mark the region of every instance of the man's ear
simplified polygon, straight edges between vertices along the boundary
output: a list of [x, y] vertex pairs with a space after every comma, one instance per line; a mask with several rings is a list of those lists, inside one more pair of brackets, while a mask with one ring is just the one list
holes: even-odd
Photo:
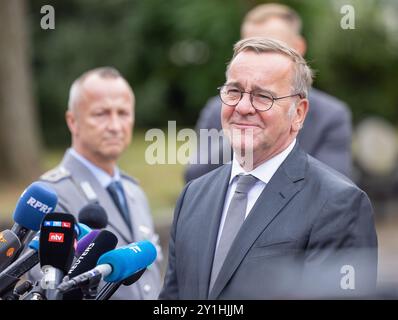
[[297, 131], [297, 132], [303, 127], [305, 119], [309, 109], [309, 103], [308, 99], [301, 99], [295, 109], [294, 117], [293, 121], [292, 126], [293, 131]]
[[295, 44], [294, 48], [300, 53], [300, 55], [304, 57], [306, 52], [307, 48], [306, 40], [300, 35], [298, 35], [295, 39]]
[[76, 117], [75, 113], [69, 110], [67, 112], [66, 110], [65, 116], [66, 122], [69, 129], [73, 137], [77, 131], [77, 128]]

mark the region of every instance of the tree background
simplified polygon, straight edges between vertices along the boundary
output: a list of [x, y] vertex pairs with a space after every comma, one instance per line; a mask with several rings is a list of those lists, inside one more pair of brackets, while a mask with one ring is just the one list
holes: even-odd
[[[69, 135], [63, 119], [70, 83], [85, 70], [102, 65], [112, 65], [121, 70], [133, 87], [137, 96], [137, 127], [164, 127], [171, 118], [182, 126], [193, 126], [201, 109], [208, 98], [216, 94], [216, 87], [223, 83], [226, 64], [232, 53], [232, 46], [239, 38], [240, 23], [245, 13], [255, 5], [267, 1], [231, 0], [144, 0], [105, 0], [65, 1], [31, 0], [29, 21], [33, 42], [33, 64], [36, 95], [39, 102], [40, 125], [44, 133], [44, 141], [47, 146], [57, 146], [69, 143]], [[398, 41], [397, 2], [380, 0], [332, 1], [307, 0], [303, 1], [278, 1], [294, 7], [304, 19], [303, 33], [309, 43], [307, 57], [313, 69], [317, 71], [315, 86], [347, 102], [352, 109], [354, 124], [369, 114], [382, 116], [396, 126], [398, 119], [398, 92], [395, 88], [398, 75]], [[41, 30], [40, 25], [40, 7], [50, 3], [55, 9], [56, 30]], [[351, 4], [355, 9], [355, 30], [345, 30], [340, 27], [342, 16], [339, 9], [346, 4]]]
[[[232, 46], [240, 37], [240, 24], [245, 13], [256, 5], [267, 1], [245, 0], [68, 0], [3, 0], [0, 16], [0, 198], [18, 183], [18, 187], [37, 178], [43, 171], [56, 164], [71, 140], [64, 118], [70, 85], [82, 73], [92, 68], [108, 65], [118, 68], [131, 84], [136, 94], [136, 119], [135, 134], [143, 141], [143, 133], [152, 127], [166, 128], [169, 120], [176, 120], [178, 128], [193, 127], [207, 99], [217, 94], [216, 88], [224, 82], [225, 68], [232, 54]], [[396, 130], [398, 122], [398, 93], [396, 89], [398, 73], [398, 2], [394, 0], [274, 0], [292, 6], [303, 17], [303, 32], [308, 44], [307, 59], [316, 73], [314, 86], [347, 102], [352, 111], [354, 128], [361, 121], [370, 116], [376, 116], [388, 122], [396, 134], [386, 148], [373, 137], [373, 142], [365, 147], [377, 157], [376, 162], [386, 163], [384, 154], [391, 149], [389, 162], [396, 163], [394, 171], [386, 170], [378, 181], [372, 175], [356, 174], [365, 179], [353, 179], [368, 191], [380, 191], [398, 189], [398, 146]], [[153, 180], [150, 192], [156, 201], [163, 192], [157, 193], [160, 184], [155, 184], [161, 167], [148, 167], [142, 183]], [[344, 5], [351, 5], [355, 11], [355, 29], [343, 29], [340, 24], [345, 15], [340, 11]], [[55, 11], [55, 30], [41, 28], [41, 21], [46, 15], [40, 11], [44, 5], [51, 5]], [[173, 195], [167, 196], [171, 207], [182, 184], [182, 174], [175, 174], [164, 181], [177, 181]], [[134, 158], [125, 162], [129, 165], [143, 159], [143, 155], [132, 151]], [[136, 150], [145, 150], [144, 142], [132, 147]], [[133, 167], [138, 171], [138, 175], [145, 170]], [[354, 141], [353, 151], [359, 150]], [[175, 173], [175, 168], [168, 170]]]

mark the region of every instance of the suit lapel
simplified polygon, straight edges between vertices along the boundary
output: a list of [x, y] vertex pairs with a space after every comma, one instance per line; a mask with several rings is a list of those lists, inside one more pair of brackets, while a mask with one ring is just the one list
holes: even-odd
[[231, 165], [224, 165], [219, 173], [210, 185], [206, 185], [206, 195], [203, 197], [211, 197], [206, 201], [204, 201], [204, 206], [200, 209], [205, 215], [201, 220], [201, 224], [198, 228], [199, 233], [198, 236], [198, 244], [203, 244], [203, 248], [205, 248], [203, 257], [199, 257], [199, 299], [207, 299], [208, 295], [210, 276], [213, 261], [214, 253], [218, 232], [221, 216], [224, 204], [225, 197], [229, 182], [231, 169]]
[[105, 210], [108, 215], [108, 221], [110, 222], [110, 226], [117, 232], [121, 234], [125, 239], [131, 239], [131, 234], [126, 225], [122, 217], [112, 199], [108, 193], [100, 184], [96, 177], [78, 160], [67, 152], [62, 163], [64, 167], [70, 171], [74, 182], [77, 188], [82, 191], [81, 183], [85, 182], [89, 183], [89, 184], [97, 196], [97, 200], [99, 203]]
[[290, 155], [278, 169], [259, 197], [250, 213], [244, 222], [235, 239], [220, 271], [213, 288], [209, 295], [209, 299], [216, 299], [228, 282], [256, 240], [283, 208], [291, 199], [303, 186], [306, 161], [306, 156], [296, 144]]

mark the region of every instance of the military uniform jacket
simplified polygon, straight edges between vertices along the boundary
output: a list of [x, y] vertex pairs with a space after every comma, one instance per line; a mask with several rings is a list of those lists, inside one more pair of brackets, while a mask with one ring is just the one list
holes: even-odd
[[153, 263], [136, 283], [130, 286], [121, 286], [112, 297], [114, 299], [123, 299], [127, 300], [136, 299], [156, 299], [159, 293], [161, 283], [160, 268], [159, 264], [162, 259], [161, 249], [159, 243], [159, 237], [154, 231], [154, 227], [148, 203], [145, 194], [134, 179], [121, 172], [121, 180], [126, 196], [129, 208], [132, 225], [133, 237], [107, 190], [103, 188], [96, 178], [87, 167], [67, 151], [60, 165], [44, 174], [40, 177], [41, 181], [45, 183], [56, 191], [58, 199], [57, 211], [73, 214], [78, 221], [78, 212], [87, 204], [97, 202], [104, 208], [108, 216], [108, 225], [106, 229], [114, 233], [118, 239], [118, 247], [135, 241], [148, 240], [152, 242], [157, 248], [158, 254], [156, 263]]

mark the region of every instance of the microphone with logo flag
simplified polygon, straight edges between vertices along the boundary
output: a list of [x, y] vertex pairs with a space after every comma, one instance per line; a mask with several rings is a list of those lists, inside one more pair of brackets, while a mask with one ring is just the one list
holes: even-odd
[[56, 192], [42, 183], [38, 182], [35, 182], [28, 186], [20, 197], [17, 204], [13, 215], [14, 223], [11, 230], [18, 239], [20, 243], [19, 248], [15, 250], [14, 254], [7, 261], [1, 265], [0, 270], [1, 271], [18, 258], [22, 251], [26, 242], [32, 237], [34, 233], [40, 229], [41, 222], [45, 216], [53, 211], [57, 204], [58, 200]]
[[43, 218], [49, 213], [53, 212], [57, 204], [58, 200], [56, 192], [42, 183], [38, 182], [35, 182], [28, 186], [22, 194], [18, 202], [15, 210], [13, 216], [15, 222], [12, 228], [12, 230], [23, 244], [29, 233], [29, 231], [39, 231]]
[[65, 213], [53, 213], [44, 218], [40, 231], [39, 250], [39, 258], [41, 269], [44, 275], [40, 283], [45, 292], [45, 298], [48, 300], [56, 300], [60, 298], [57, 294], [56, 288], [61, 281], [63, 277], [68, 271], [72, 264], [73, 260], [76, 243], [75, 223], [75, 219], [73, 215]]

